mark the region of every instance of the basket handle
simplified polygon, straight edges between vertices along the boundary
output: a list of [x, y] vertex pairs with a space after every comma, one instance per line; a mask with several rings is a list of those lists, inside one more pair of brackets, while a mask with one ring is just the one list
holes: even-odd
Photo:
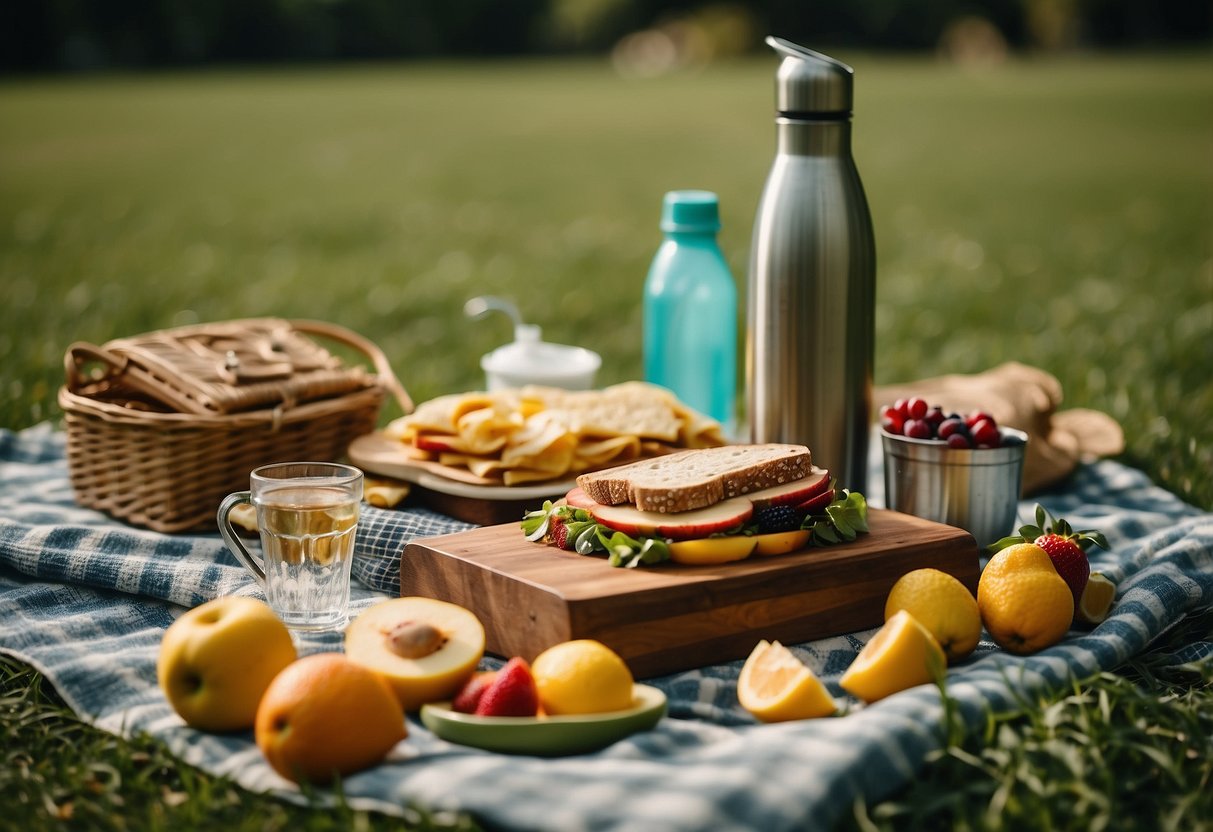
[[128, 361], [127, 357], [115, 354], [93, 344], [81, 341], [72, 343], [66, 352], [64, 360], [67, 388], [74, 393], [78, 393], [90, 382], [97, 381], [83, 372], [82, 368], [88, 363], [98, 363], [106, 366], [106, 375], [112, 378], [120, 376], [125, 372]]
[[321, 336], [350, 346], [362, 352], [373, 364], [377, 374], [393, 395], [405, 414], [412, 413], [414, 405], [408, 393], [395, 374], [384, 353], [374, 342], [344, 327], [324, 321], [300, 319], [289, 320], [290, 325], [300, 332]]

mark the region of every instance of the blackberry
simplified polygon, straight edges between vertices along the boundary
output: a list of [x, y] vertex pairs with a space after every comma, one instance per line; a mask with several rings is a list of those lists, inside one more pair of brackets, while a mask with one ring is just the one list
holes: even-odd
[[755, 520], [758, 526], [758, 533], [765, 534], [790, 531], [799, 529], [804, 517], [794, 506], [790, 505], [774, 505], [761, 508], [755, 512]]

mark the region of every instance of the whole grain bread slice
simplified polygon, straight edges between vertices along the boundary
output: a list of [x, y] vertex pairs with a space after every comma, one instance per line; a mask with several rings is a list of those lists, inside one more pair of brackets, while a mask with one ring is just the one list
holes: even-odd
[[578, 485], [595, 502], [611, 505], [632, 503], [640, 510], [673, 513], [706, 507], [722, 500], [806, 477], [812, 471], [811, 453], [806, 446], [787, 444], [764, 444], [760, 445], [736, 445], [684, 451], [581, 475], [577, 479]]

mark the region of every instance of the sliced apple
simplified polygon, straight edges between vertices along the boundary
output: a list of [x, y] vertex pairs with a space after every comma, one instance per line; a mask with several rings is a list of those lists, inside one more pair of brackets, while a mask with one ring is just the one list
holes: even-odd
[[748, 497], [738, 497], [722, 501], [707, 507], [690, 511], [674, 513], [665, 513], [642, 511], [633, 506], [623, 505], [610, 506], [594, 503], [587, 509], [597, 522], [616, 530], [632, 536], [659, 536], [677, 540], [685, 540], [708, 537], [712, 534], [726, 531], [749, 519], [755, 510], [753, 504]]
[[711, 565], [737, 561], [747, 558], [755, 551], [756, 537], [740, 535], [738, 536], [712, 537], [675, 541], [669, 544], [670, 560], [685, 565]]
[[424, 597], [403, 597], [375, 604], [357, 616], [347, 629], [344, 644], [346, 656], [352, 661], [378, 672], [391, 684], [405, 710], [415, 710], [425, 703], [451, 698], [473, 673], [485, 650], [485, 630], [474, 613], [458, 605]]
[[782, 555], [803, 548], [809, 541], [812, 532], [807, 529], [756, 535], [753, 538], [756, 542], [754, 554], [760, 556]]
[[797, 510], [809, 514], [819, 514], [835, 499], [835, 491], [832, 487], [828, 489], [819, 494], [807, 501], [797, 506]]
[[808, 476], [802, 479], [760, 490], [746, 495], [754, 504], [756, 508], [786, 504], [799, 505], [829, 489], [830, 479], [828, 471], [814, 467]]
[[414, 446], [421, 450], [435, 452], [452, 452], [466, 455], [470, 450], [465, 440], [456, 435], [418, 433], [414, 439]]
[[587, 495], [581, 487], [575, 487], [566, 494], [565, 498], [566, 504], [574, 508], [589, 510], [594, 506], [598, 504]]

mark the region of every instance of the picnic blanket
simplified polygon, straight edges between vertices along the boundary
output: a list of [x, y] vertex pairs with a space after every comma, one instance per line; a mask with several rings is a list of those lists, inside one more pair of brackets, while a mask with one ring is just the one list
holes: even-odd
[[[836, 681], [873, 631], [867, 630], [794, 647], [850, 712], [844, 717], [759, 726], [736, 703], [740, 661], [648, 680], [668, 694], [669, 714], [656, 729], [629, 737], [597, 753], [554, 759], [494, 754], [441, 741], [410, 716], [409, 735], [379, 767], [348, 777], [342, 789], [352, 805], [401, 815], [409, 805], [467, 812], [487, 826], [509, 829], [766, 830], [829, 828], [861, 795], [872, 801], [888, 796], [911, 781], [929, 751], [941, 746], [943, 710], [938, 688], [923, 685], [864, 708], [846, 697]], [[115, 733], [151, 733], [189, 763], [232, 778], [247, 788], [302, 800], [298, 789], [268, 768], [248, 733], [219, 736], [192, 731], [173, 712], [156, 685], [155, 658], [163, 630], [186, 608], [223, 594], [261, 595], [260, 589], [214, 536], [169, 536], [136, 530], [74, 505], [63, 454], [63, 435], [46, 425], [16, 433], [0, 429], [0, 649], [39, 668], [81, 717]], [[1104, 530], [1113, 548], [1093, 554], [1093, 566], [1119, 584], [1118, 601], [1109, 619], [1090, 632], [1073, 631], [1062, 643], [1030, 657], [1011, 657], [984, 639], [973, 657], [949, 671], [948, 692], [968, 720], [981, 721], [986, 708], [1000, 709], [1127, 660], [1189, 612], [1213, 604], [1213, 518], [1150, 483], [1142, 473], [1109, 460], [1081, 466], [1063, 488], [1020, 505], [1021, 520], [1028, 521], [1036, 499], [1077, 526]], [[414, 537], [457, 531], [466, 525], [424, 510], [386, 511], [367, 509], [358, 534], [354, 612], [395, 591], [400, 547]], [[880, 459], [874, 454], [869, 500], [880, 505]], [[1189, 644], [1182, 661], [1213, 653], [1213, 643]]]

